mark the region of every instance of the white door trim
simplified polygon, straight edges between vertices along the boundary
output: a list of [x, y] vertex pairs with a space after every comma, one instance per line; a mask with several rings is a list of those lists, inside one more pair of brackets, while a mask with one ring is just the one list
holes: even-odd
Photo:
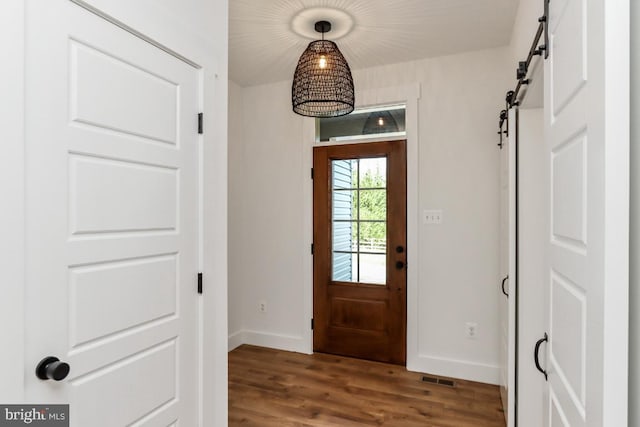
[[508, 327], [507, 336], [507, 391], [508, 395], [507, 404], [507, 427], [516, 426], [517, 408], [517, 380], [518, 336], [517, 331], [518, 325], [517, 312], [519, 281], [519, 204], [519, 109], [515, 107], [508, 110], [508, 162], [508, 261], [507, 322]]
[[[412, 85], [365, 90], [358, 93], [357, 108], [378, 105], [406, 103], [407, 177], [407, 265], [410, 266], [407, 271], [407, 352], [406, 367], [410, 370], [419, 370], [418, 333], [418, 273], [419, 247], [418, 243], [419, 205], [418, 186], [419, 182], [418, 145], [418, 102], [421, 96], [421, 85], [417, 83]], [[302, 141], [304, 148], [302, 152], [303, 191], [304, 209], [303, 235], [308, 237], [302, 242], [301, 249], [302, 253], [307, 254], [303, 259], [303, 270], [304, 274], [303, 293], [304, 303], [302, 324], [306, 326], [313, 316], [313, 259], [309, 252], [313, 236], [313, 185], [309, 175], [313, 162], [313, 146], [323, 144], [315, 142], [315, 119], [304, 119]], [[308, 327], [304, 327], [301, 347], [299, 351], [310, 354], [313, 352], [313, 331]]]
[[2, 140], [2, 154], [0, 158], [0, 179], [1, 193], [4, 209], [0, 209], [0, 258], [2, 262], [0, 277], [2, 296], [0, 300], [0, 335], [4, 338], [3, 347], [13, 350], [0, 352], [0, 365], [12, 367], [4, 372], [3, 379], [0, 383], [0, 403], [21, 402], [24, 398], [23, 374], [24, 370], [24, 302], [25, 224], [24, 149], [24, 21], [25, 5], [23, 0], [5, 0], [0, 3], [0, 49], [3, 53], [3, 64], [0, 68], [0, 91], [3, 95], [0, 107], [0, 140]]
[[604, 272], [603, 307], [605, 323], [603, 327], [603, 388], [602, 417], [603, 425], [627, 425], [628, 415], [628, 356], [629, 340], [628, 329], [629, 307], [629, 206], [630, 184], [629, 180], [630, 142], [630, 0], [615, 1], [603, 1], [604, 28], [605, 32], [603, 51], [605, 88], [603, 109], [604, 113], [604, 180], [605, 184], [604, 223]]
[[201, 68], [198, 64], [194, 62], [172, 49], [162, 44], [131, 27], [121, 21], [93, 6], [88, 2], [81, 0], [69, 0], [73, 3], [100, 17], [109, 22], [139, 38], [161, 50], [188, 64], [197, 69]]

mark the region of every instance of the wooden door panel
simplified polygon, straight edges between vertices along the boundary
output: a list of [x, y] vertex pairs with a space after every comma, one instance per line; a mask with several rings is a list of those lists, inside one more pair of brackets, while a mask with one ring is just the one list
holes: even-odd
[[335, 327], [381, 332], [386, 330], [385, 312], [389, 309], [386, 300], [364, 300], [357, 298], [331, 297], [331, 301], [330, 326]]
[[[406, 244], [406, 154], [405, 141], [386, 142], [322, 147], [314, 148], [314, 324], [314, 350], [318, 351], [374, 360], [404, 364], [406, 355]], [[360, 187], [360, 176], [358, 171], [357, 196], [336, 198], [332, 196], [332, 161], [381, 158], [386, 158], [386, 218], [385, 265], [384, 269], [386, 278], [381, 284], [362, 283], [361, 277], [368, 277], [360, 271], [361, 264], [345, 266], [353, 254], [348, 253], [340, 258], [334, 258], [333, 236], [338, 236], [332, 230], [338, 220], [332, 217], [332, 212], [339, 212], [339, 219], [351, 215], [349, 206], [334, 210], [332, 204], [360, 200], [360, 195], [373, 190]], [[357, 221], [349, 223], [349, 230], [356, 235], [355, 241], [345, 245], [356, 249], [358, 262], [366, 256], [379, 257], [363, 250], [361, 228], [368, 220], [360, 218], [360, 210], [356, 209]], [[340, 275], [350, 272], [352, 281], [336, 280], [332, 264], [334, 259], [340, 262]], [[351, 267], [358, 272], [351, 272]], [[345, 249], [344, 244], [339, 249]]]

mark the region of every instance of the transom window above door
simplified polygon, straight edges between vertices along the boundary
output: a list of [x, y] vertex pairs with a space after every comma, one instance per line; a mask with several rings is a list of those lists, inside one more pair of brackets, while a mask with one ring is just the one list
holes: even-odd
[[316, 142], [329, 142], [352, 141], [382, 137], [389, 138], [393, 138], [397, 137], [404, 138], [406, 134], [405, 118], [406, 106], [402, 103], [401, 105], [379, 106], [369, 108], [357, 109], [352, 113], [344, 116], [337, 117], [316, 119]]

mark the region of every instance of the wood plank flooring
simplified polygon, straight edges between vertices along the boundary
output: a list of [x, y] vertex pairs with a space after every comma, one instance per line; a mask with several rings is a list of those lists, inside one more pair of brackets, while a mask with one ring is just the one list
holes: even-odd
[[422, 374], [407, 372], [405, 367], [323, 354], [306, 355], [244, 345], [229, 353], [229, 426], [285, 427], [290, 426], [373, 426], [406, 427], [412, 426], [441, 427], [504, 427], [505, 423], [499, 396], [499, 387], [456, 379], [454, 388], [422, 381]]

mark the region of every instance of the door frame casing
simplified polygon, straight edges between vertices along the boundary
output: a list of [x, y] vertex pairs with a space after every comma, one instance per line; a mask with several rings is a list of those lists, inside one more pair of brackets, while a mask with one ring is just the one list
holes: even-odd
[[[406, 104], [406, 137], [407, 175], [407, 266], [407, 289], [406, 350], [406, 368], [411, 371], [421, 371], [418, 348], [418, 273], [419, 198], [418, 187], [419, 183], [418, 126], [418, 103], [421, 96], [421, 85], [417, 83], [409, 85], [359, 91], [356, 108], [361, 108], [378, 105]], [[308, 250], [313, 241], [313, 182], [310, 178], [309, 172], [313, 165], [313, 146], [329, 145], [329, 143], [316, 142], [315, 119], [308, 118], [303, 121], [302, 138], [304, 145], [302, 152], [302, 174], [304, 209], [303, 235], [308, 237], [301, 242], [301, 250], [309, 255], [304, 257], [303, 266], [304, 277], [303, 288], [303, 318], [300, 323], [307, 326], [313, 316], [313, 257]], [[305, 326], [298, 351], [309, 354], [313, 353], [313, 331]], [[380, 138], [357, 140], [352, 143], [366, 143], [380, 140]]]
[[629, 268], [630, 146], [630, 42], [630, 1], [612, 2], [603, 1], [600, 9], [592, 4], [587, 10], [587, 16], [597, 16], [600, 10], [603, 17], [602, 25], [605, 32], [601, 75], [595, 78], [605, 78], [602, 110], [603, 118], [602, 129], [597, 129], [606, 142], [604, 148], [604, 206], [603, 265], [604, 269], [603, 310], [605, 324], [603, 328], [603, 386], [605, 391], [602, 404], [602, 415], [603, 425], [627, 425], [628, 418], [629, 312]]
[[[204, 133], [201, 137], [200, 158], [200, 193], [198, 210], [200, 218], [199, 262], [205, 277], [205, 290], [200, 300], [199, 329], [200, 352], [199, 425], [226, 425], [227, 421], [227, 200], [227, 55], [228, 1], [218, 1], [217, 27], [220, 36], [215, 47], [195, 30], [179, 22], [172, 28], [166, 27], [167, 11], [151, 5], [132, 6], [128, 0], [92, 0], [86, 4], [140, 32], [150, 39], [179, 53], [200, 67], [200, 108], [204, 113]], [[3, 297], [0, 303], [0, 331], [11, 351], [0, 352], [0, 362], [11, 367], [0, 383], [0, 402], [5, 403], [24, 403], [25, 395], [23, 374], [29, 370], [24, 361], [25, 301], [25, 183], [24, 131], [25, 121], [25, 15], [26, 5], [24, 0], [4, 0], [0, 5], [0, 45], [6, 58], [0, 71], [3, 100], [0, 112], [0, 126], [3, 143], [3, 154], [0, 158], [0, 178], [3, 200], [11, 209], [0, 209], [0, 251], [3, 261], [0, 279], [3, 283]], [[84, 2], [75, 1], [81, 8]]]
[[25, 73], [24, 58], [25, 0], [4, 0], [0, 5], [0, 45], [5, 59], [0, 70], [0, 92], [4, 95], [0, 110], [0, 132], [3, 148], [0, 158], [0, 181], [3, 204], [11, 209], [0, 209], [0, 253], [2, 264], [0, 276], [3, 298], [0, 299], [0, 330], [5, 340], [2, 345], [11, 347], [12, 351], [0, 351], [0, 364], [12, 367], [4, 372], [0, 388], [0, 401], [4, 403], [17, 403], [22, 401], [24, 396], [23, 374], [24, 370], [24, 326], [25, 229], [24, 138], [24, 79]]

